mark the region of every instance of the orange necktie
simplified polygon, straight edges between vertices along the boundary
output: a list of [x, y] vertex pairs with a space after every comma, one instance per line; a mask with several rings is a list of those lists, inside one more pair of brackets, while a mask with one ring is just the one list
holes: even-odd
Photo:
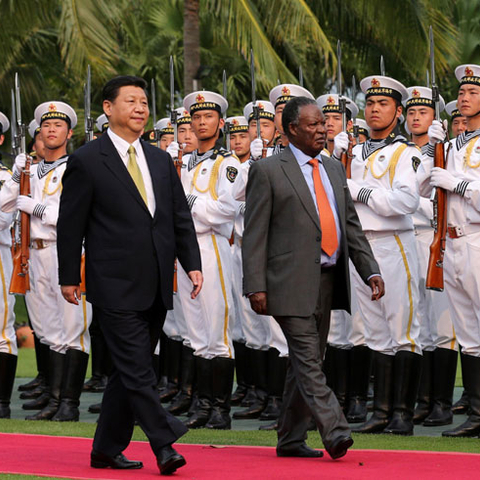
[[329, 201], [322, 182], [318, 163], [318, 159], [315, 158], [307, 162], [314, 167], [312, 173], [316, 199], [319, 215], [320, 224], [322, 232], [322, 249], [328, 256], [332, 256], [338, 247], [338, 241], [335, 220]]

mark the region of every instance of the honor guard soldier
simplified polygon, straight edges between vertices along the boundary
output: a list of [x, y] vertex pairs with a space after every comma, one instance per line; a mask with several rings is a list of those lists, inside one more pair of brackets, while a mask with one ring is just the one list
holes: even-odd
[[29, 134], [32, 139], [28, 145], [27, 150], [32, 158], [32, 163], [36, 163], [40, 162], [43, 157], [44, 159], [44, 145], [43, 141], [39, 135], [40, 131], [40, 127], [34, 118], [28, 126], [28, 130]]
[[[248, 103], [244, 108], [243, 113], [248, 122], [248, 127], [251, 143], [250, 148], [251, 158], [256, 161], [263, 156], [271, 156], [273, 149], [273, 145], [275, 138], [276, 127], [274, 122], [275, 112], [274, 106], [268, 101], [262, 100], [257, 100], [254, 106], [258, 108], [258, 117], [259, 128], [257, 128], [257, 121], [253, 102]], [[260, 137], [257, 136], [260, 131]]]
[[[386, 76], [371, 76], [362, 80], [360, 85], [366, 97], [365, 118], [371, 130], [371, 139], [353, 148], [353, 157], [351, 165], [351, 178], [348, 183], [363, 229], [378, 262], [385, 282], [386, 293], [380, 302], [370, 302], [370, 293], [358, 276], [354, 275], [359, 308], [364, 321], [367, 344], [374, 352], [375, 384], [373, 416], [364, 424], [352, 431], [360, 433], [386, 433], [406, 435], [413, 435], [413, 415], [420, 377], [421, 359], [421, 347], [419, 341], [419, 325], [417, 316], [419, 276], [413, 222], [412, 217], [419, 205], [419, 196], [416, 175], [419, 151], [399, 133], [398, 120], [402, 111], [401, 101], [407, 98], [407, 89], [399, 82]], [[343, 131], [335, 138], [335, 152], [347, 151], [349, 137]]]
[[[357, 117], [356, 122], [358, 137], [358, 143], [363, 143], [370, 138], [370, 129], [368, 125], [364, 119], [360, 119], [358, 118]], [[350, 134], [354, 133], [353, 132], [353, 126], [349, 131]]]
[[[162, 402], [173, 400], [167, 411], [175, 415], [179, 415], [188, 411], [192, 403], [194, 386], [195, 368], [194, 351], [188, 335], [188, 330], [181, 303], [180, 295], [176, 294], [173, 298], [174, 309], [167, 312], [163, 330], [166, 337], [165, 343], [167, 372], [167, 387], [159, 391]], [[176, 108], [177, 116], [177, 143], [173, 139], [166, 150], [177, 165], [177, 170], [181, 176], [186, 169], [190, 155], [198, 146], [197, 138], [192, 130], [190, 113], [184, 107]], [[163, 354], [160, 348], [160, 355], [163, 360]], [[180, 155], [180, 145], [182, 154]]]
[[467, 129], [467, 121], [466, 117], [462, 116], [457, 106], [457, 101], [455, 100], [448, 103], [445, 107], [445, 112], [449, 115], [451, 119], [450, 123], [453, 137], [457, 137], [459, 135]]
[[[363, 322], [358, 311], [356, 295], [353, 289], [351, 296], [351, 304], [352, 316], [344, 311], [335, 310], [331, 312], [330, 325], [327, 342], [328, 342], [324, 364], [324, 370], [327, 377], [327, 382], [334, 392], [346, 415], [346, 419], [350, 423], [365, 422], [367, 414], [367, 399], [370, 374], [371, 352], [365, 342]], [[322, 111], [325, 119], [326, 139], [326, 147], [321, 154], [329, 156], [334, 153], [334, 138], [342, 131], [343, 121], [338, 94], [326, 94], [317, 98], [316, 102]], [[357, 117], [359, 110], [356, 104], [347, 97], [343, 97], [346, 102], [346, 127], [347, 131], [354, 127], [352, 119]], [[350, 272], [354, 271], [353, 265], [350, 265]]]
[[237, 157], [242, 164], [249, 159], [251, 155], [250, 150], [250, 143], [251, 145], [247, 119], [243, 116], [237, 116], [233, 117], [229, 117], [226, 121], [230, 124], [230, 140], [232, 152], [234, 152]]
[[186, 423], [189, 428], [203, 427], [228, 430], [231, 426], [230, 411], [230, 400], [233, 383], [234, 355], [231, 335], [234, 315], [234, 305], [232, 295], [232, 258], [229, 241], [232, 233], [237, 204], [231, 191], [237, 179], [240, 163], [234, 155], [220, 146], [218, 140], [224, 122], [222, 115], [229, 103], [220, 95], [206, 90], [188, 94], [184, 100], [184, 108], [190, 112], [192, 119], [192, 128], [198, 140], [198, 148], [189, 156], [187, 168], [182, 170], [182, 181], [194, 222], [201, 254], [205, 282], [201, 292], [195, 300], [191, 300], [189, 281], [183, 270], [178, 266], [178, 282], [180, 298], [188, 329], [188, 335], [194, 350], [197, 379], [198, 400], [196, 411]]
[[451, 148], [447, 148], [446, 169], [433, 166], [434, 144], [445, 140], [445, 132], [441, 123], [435, 119], [428, 131], [429, 141], [429, 149], [422, 162], [422, 169], [418, 172], [422, 194], [429, 195], [432, 187], [443, 188], [447, 193], [447, 215], [448, 223], [444, 262], [444, 282], [457, 339], [462, 348], [463, 382], [470, 401], [470, 414], [466, 422], [456, 428], [442, 432], [443, 437], [477, 437], [480, 433], [480, 305], [478, 279], [478, 272], [475, 267], [480, 263], [480, 88], [480, 65], [461, 65], [455, 69], [455, 74], [460, 84], [457, 101], [457, 107], [462, 116], [466, 117], [467, 129], [451, 142]]
[[0, 193], [0, 204], [3, 212], [13, 212], [17, 209], [30, 215], [30, 289], [26, 294], [26, 302], [32, 324], [42, 343], [49, 346], [46, 404], [40, 412], [26, 419], [35, 420], [78, 421], [79, 415], [78, 406], [87, 367], [90, 344], [88, 329], [91, 318], [91, 308], [83, 296], [78, 306], [71, 305], [63, 299], [57, 279], [58, 265], [56, 243], [56, 227], [63, 176], [68, 158], [66, 151], [68, 141], [71, 137], [77, 121], [76, 113], [70, 106], [62, 102], [51, 101], [39, 105], [35, 111], [35, 119], [41, 128], [40, 135], [45, 145], [45, 159], [31, 167], [31, 196], [19, 195], [20, 174], [25, 167], [26, 155], [22, 153], [16, 157], [12, 178], [5, 183]]
[[96, 125], [97, 131], [101, 134], [102, 134], [108, 129], [109, 123], [107, 116], [105, 114], [101, 114], [101, 115], [97, 117], [95, 125]]
[[159, 131], [160, 139], [160, 148], [166, 151], [167, 148], [174, 139], [174, 129], [171, 123], [171, 120], [168, 116], [167, 118], [163, 118], [158, 121], [155, 126], [156, 130]]
[[[2, 282], [2, 295], [3, 301], [0, 308], [0, 327], [2, 334], [0, 337], [0, 418], [10, 418], [10, 401], [14, 383], [17, 363], [17, 340], [14, 326], [15, 322], [14, 306], [15, 304], [15, 297], [9, 293], [9, 283], [12, 275], [13, 267], [11, 250], [12, 242], [10, 232], [10, 228], [12, 221], [12, 214], [8, 213], [0, 212], [0, 270]], [[7, 117], [0, 111], [0, 145], [3, 145], [5, 132], [9, 129], [10, 123]], [[0, 162], [0, 190], [11, 177], [11, 172]]]
[[[413, 216], [414, 227], [420, 270], [420, 281], [418, 313], [420, 326], [420, 340], [423, 358], [422, 373], [414, 418], [414, 423], [418, 424], [423, 422], [423, 426], [433, 426], [446, 425], [452, 423], [452, 401], [456, 375], [458, 353], [456, 339], [445, 293], [426, 289], [426, 277], [433, 234], [432, 222], [433, 212], [432, 203], [429, 198], [421, 197], [419, 207]], [[406, 112], [406, 125], [413, 141], [424, 155], [428, 147], [428, 130], [435, 117], [435, 105], [432, 99], [432, 89], [422, 86], [408, 87], [408, 99], [403, 102]], [[440, 97], [440, 111], [444, 111], [444, 100]]]

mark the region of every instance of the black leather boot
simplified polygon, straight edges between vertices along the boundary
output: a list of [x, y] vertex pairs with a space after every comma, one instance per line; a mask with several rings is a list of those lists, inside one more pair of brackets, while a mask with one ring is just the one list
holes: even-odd
[[283, 392], [285, 381], [288, 359], [287, 357], [280, 357], [278, 349], [270, 348], [268, 352], [268, 375], [267, 379], [268, 391], [268, 398], [266, 407], [262, 412], [259, 418], [262, 421], [276, 420], [279, 418], [281, 409]]
[[256, 400], [256, 396], [254, 382], [254, 372], [256, 367], [254, 361], [254, 349], [246, 346], [245, 349], [245, 366], [246, 366], [244, 375], [245, 379], [245, 384], [247, 389], [246, 393], [241, 401], [240, 405], [245, 408], [251, 406]]
[[[34, 334], [35, 353], [38, 373], [36, 377], [32, 380], [24, 384], [18, 385], [18, 391], [26, 393], [30, 391], [37, 390], [45, 385], [45, 369], [46, 367], [43, 361], [43, 357], [41, 349], [43, 344], [39, 341], [38, 337]], [[22, 396], [23, 394], [19, 395], [21, 399], [27, 399], [36, 398], [42, 393], [41, 391], [39, 395], [33, 396]]]
[[436, 348], [434, 352], [433, 361], [433, 408], [431, 412], [424, 422], [423, 426], [439, 426], [448, 425], [453, 422], [453, 414], [451, 410], [456, 376], [458, 353], [454, 350], [442, 348]]
[[480, 435], [480, 357], [476, 357], [469, 355], [464, 355], [463, 362], [464, 362], [465, 370], [463, 381], [469, 396], [470, 404], [470, 414], [466, 422], [454, 429], [442, 432], [442, 436], [449, 437], [475, 437]]
[[10, 410], [10, 403], [15, 377], [17, 362], [17, 357], [18, 356], [6, 353], [0, 353], [0, 419], [6, 419], [10, 418], [11, 411]]
[[166, 345], [168, 358], [167, 363], [167, 370], [168, 382], [166, 387], [159, 392], [160, 399], [162, 403], [167, 403], [171, 401], [179, 391], [181, 360], [183, 342], [176, 340], [167, 337]]
[[422, 351], [422, 371], [416, 408], [415, 408], [413, 420], [414, 424], [420, 424], [426, 419], [431, 412], [433, 407], [433, 367], [434, 351]]
[[236, 379], [237, 387], [231, 398], [231, 405], [239, 405], [245, 396], [247, 389], [247, 385], [245, 380], [246, 362], [246, 348], [245, 343], [233, 341], [233, 343], [235, 354], [235, 365]]
[[328, 349], [330, 352], [332, 365], [331, 366], [331, 378], [330, 382], [332, 385], [332, 389], [339, 403], [344, 411], [347, 407], [347, 403], [349, 367], [349, 364], [351, 349], [342, 349], [328, 345]]
[[209, 420], [212, 408], [213, 360], [195, 356], [195, 364], [197, 383], [197, 397], [195, 411], [185, 423], [187, 427], [192, 429], [204, 427]]
[[216, 357], [212, 359], [213, 382], [212, 389], [213, 397], [211, 415], [205, 427], [207, 428], [221, 430], [228, 430], [231, 428], [230, 407], [230, 401], [233, 387], [234, 367], [234, 359], [222, 357]]
[[233, 414], [233, 419], [253, 419], [258, 418], [265, 408], [267, 404], [267, 386], [268, 364], [268, 351], [256, 350], [252, 350], [252, 356], [254, 361], [255, 367], [253, 371], [253, 379], [254, 381], [256, 398], [252, 405], [244, 410], [238, 411]]
[[79, 421], [79, 411], [80, 397], [87, 368], [88, 362], [88, 354], [79, 350], [69, 349], [65, 355], [64, 375], [62, 385], [60, 403], [58, 410], [51, 420], [56, 421]]
[[422, 360], [422, 356], [413, 352], [401, 351], [395, 355], [394, 368], [394, 379], [393, 390], [394, 394], [392, 418], [383, 433], [399, 435], [413, 435], [414, 424], [413, 423], [413, 418], [415, 403], [418, 393], [419, 384], [421, 375]]
[[49, 400], [46, 406], [35, 415], [26, 416], [26, 420], [51, 420], [59, 408], [62, 382], [63, 376], [63, 369], [65, 357], [65, 354], [61, 354], [50, 349], [49, 368], [49, 373], [48, 377], [49, 381]]
[[49, 345], [39, 342], [38, 348], [36, 351], [36, 355], [38, 351], [37, 363], [41, 366], [43, 378], [43, 383], [44, 383], [41, 394], [33, 400], [29, 402], [24, 403], [21, 407], [25, 410], [40, 410], [44, 408], [48, 403], [50, 397], [49, 392], [49, 367], [50, 349]]
[[[464, 384], [464, 389], [462, 393], [461, 397], [452, 407], [452, 412], [454, 415], [459, 414], [469, 414], [470, 406], [470, 402], [468, 397], [468, 393], [465, 387], [465, 381]], [[465, 355], [461, 351], [460, 356], [462, 375], [462, 379], [465, 378], [466, 370], [464, 360]], [[459, 349], [461, 350], [461, 345]]]
[[369, 347], [365, 346], [356, 346], [351, 349], [350, 356], [350, 366], [348, 403], [348, 407], [346, 417], [348, 423], [358, 423], [365, 422], [367, 418], [367, 401], [372, 353]]
[[192, 402], [193, 389], [195, 374], [195, 365], [194, 350], [184, 345], [182, 348], [181, 373], [181, 381], [180, 390], [174, 398], [168, 409], [169, 412], [174, 415], [180, 415], [188, 411]]
[[352, 432], [359, 433], [381, 433], [385, 428], [388, 425], [392, 411], [393, 397], [393, 379], [394, 356], [383, 354], [379, 352], [374, 352], [373, 359], [375, 371], [374, 388], [374, 399], [373, 414], [367, 422], [357, 427], [352, 429]]

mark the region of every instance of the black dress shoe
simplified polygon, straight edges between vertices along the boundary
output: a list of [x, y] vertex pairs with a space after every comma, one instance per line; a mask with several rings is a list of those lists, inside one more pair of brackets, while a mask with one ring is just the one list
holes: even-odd
[[334, 440], [331, 446], [326, 449], [328, 453], [332, 459], [337, 459], [342, 457], [346, 454], [348, 449], [354, 444], [353, 439], [349, 436], [341, 436]]
[[277, 448], [276, 453], [278, 457], [292, 457], [313, 458], [318, 458], [323, 457], [323, 452], [318, 450], [313, 449], [304, 444], [296, 448], [291, 449], [285, 448]]
[[184, 457], [177, 452], [171, 445], [169, 445], [162, 448], [157, 456], [157, 464], [159, 468], [161, 475], [169, 475], [175, 472], [179, 468], [185, 465], [186, 461]]
[[143, 468], [143, 463], [139, 461], [130, 461], [121, 453], [114, 456], [109, 456], [99, 452], [92, 450], [91, 455], [91, 467], [96, 468], [128, 469], [138, 469]]

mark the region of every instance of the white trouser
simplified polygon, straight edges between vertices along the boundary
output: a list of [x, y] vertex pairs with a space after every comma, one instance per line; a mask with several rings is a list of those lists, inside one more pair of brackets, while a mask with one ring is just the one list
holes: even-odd
[[235, 315], [232, 294], [232, 257], [228, 239], [222, 236], [211, 233], [197, 236], [200, 249], [204, 281], [202, 289], [196, 299], [192, 300], [190, 296], [192, 285], [183, 269], [178, 268], [178, 286], [182, 308], [187, 326], [187, 336], [195, 355], [209, 359], [216, 357], [234, 358], [231, 330]]
[[385, 295], [379, 301], [371, 301], [371, 289], [364, 283], [356, 272], [353, 277], [357, 295], [359, 308], [364, 323], [366, 344], [373, 350], [386, 354], [393, 355], [399, 351], [409, 351], [421, 354], [421, 347], [419, 343], [419, 326], [417, 314], [418, 302], [418, 261], [413, 230], [395, 234], [387, 235], [383, 232], [379, 234], [366, 234], [376, 259], [380, 267], [382, 277], [385, 283]]
[[9, 288], [12, 275], [13, 266], [10, 248], [4, 245], [0, 245], [0, 277], [2, 289], [2, 296], [0, 300], [0, 353], [5, 353], [17, 355], [17, 343], [16, 334], [14, 326], [15, 322], [15, 316], [14, 311], [15, 299], [14, 295], [9, 294]]
[[450, 310], [458, 342], [462, 347], [462, 352], [468, 355], [480, 357], [480, 277], [478, 267], [480, 263], [480, 231], [475, 233], [454, 239], [447, 238], [444, 262], [444, 276], [445, 288], [449, 302]]
[[420, 334], [419, 339], [422, 349], [426, 351], [432, 351], [436, 348], [457, 349], [456, 337], [449, 309], [448, 300], [446, 293], [426, 289], [426, 277], [430, 252], [430, 247], [433, 237], [433, 230], [426, 228], [417, 231], [416, 237], [419, 263], [419, 298], [418, 313], [420, 328]]
[[[190, 343], [187, 338], [187, 327], [181, 304], [180, 295], [178, 291], [173, 296], [173, 310], [166, 311], [167, 312], [163, 328], [164, 333], [170, 338], [177, 341], [182, 341], [185, 345], [190, 347]], [[177, 263], [177, 286], [178, 284], [178, 278], [181, 267], [179, 263]], [[190, 288], [194, 288], [193, 287], [190, 281]]]
[[50, 244], [45, 249], [30, 249], [30, 290], [26, 295], [26, 302], [29, 315], [36, 334], [41, 342], [50, 346], [52, 350], [63, 354], [69, 349], [77, 349], [89, 354], [90, 342], [89, 328], [92, 317], [91, 305], [86, 300], [83, 294], [79, 305], [70, 304], [63, 298], [58, 281], [58, 266], [56, 244]]
[[288, 346], [284, 335], [279, 324], [271, 316], [259, 315], [252, 310], [249, 299], [242, 295], [242, 282], [243, 274], [241, 252], [241, 247], [236, 237], [233, 247], [234, 271], [235, 296], [238, 309], [237, 312], [237, 318], [241, 325], [241, 331], [245, 339], [247, 347], [258, 350], [267, 350], [270, 348], [275, 348], [280, 352], [280, 356], [288, 356]]
[[332, 310], [331, 315], [329, 332], [327, 340], [328, 344], [334, 347], [342, 349], [349, 349], [355, 346], [361, 346], [366, 345], [363, 322], [358, 306], [356, 291], [353, 287], [353, 277], [354, 267], [350, 260], [350, 281], [352, 285], [351, 292], [351, 306], [352, 316], [343, 310]]

